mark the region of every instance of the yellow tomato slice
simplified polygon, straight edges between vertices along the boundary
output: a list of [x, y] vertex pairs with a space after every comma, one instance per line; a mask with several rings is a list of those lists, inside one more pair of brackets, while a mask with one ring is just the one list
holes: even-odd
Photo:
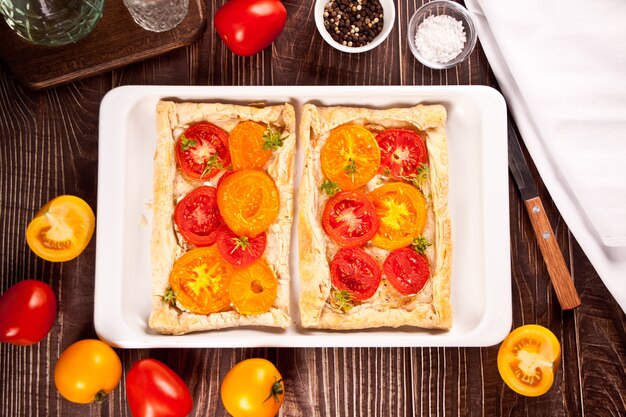
[[95, 226], [95, 216], [89, 205], [79, 197], [68, 195], [62, 195], [50, 201], [40, 210], [29, 224], [26, 231], [26, 239], [29, 246], [34, 253], [46, 260], [54, 262], [62, 262], [70, 260], [78, 256], [86, 248], [92, 237]]
[[546, 393], [553, 384], [560, 359], [561, 351], [560, 343], [554, 334], [548, 329], [542, 326], [530, 324], [522, 326], [511, 332], [505, 339], [499, 349], [497, 360], [498, 369], [505, 383], [513, 390], [521, 395], [534, 397]]
[[229, 288], [229, 292], [232, 303], [235, 309], [242, 314], [259, 314], [269, 311], [276, 298], [278, 283], [277, 279], [273, 272], [264, 260], [259, 259], [247, 266], [238, 268], [234, 268], [230, 281]]
[[231, 159], [233, 170], [237, 171], [245, 169], [262, 169], [272, 155], [272, 151], [263, 149], [264, 140], [263, 136], [267, 128], [262, 124], [252, 121], [245, 121], [238, 124], [232, 131], [229, 138], [229, 146]]
[[412, 240], [423, 232], [426, 223], [427, 213], [427, 205], [422, 193], [413, 186], [402, 182], [391, 182], [371, 191], [367, 196], [373, 204], [380, 219], [380, 225], [378, 231], [371, 240], [372, 244], [385, 250], [393, 250], [408, 246]]
[[230, 299], [228, 295], [228, 286], [232, 268], [219, 254], [215, 244], [208, 247], [195, 248], [181, 256], [174, 264], [169, 278], [169, 282], [177, 300], [183, 307], [197, 314], [207, 314], [227, 310], [230, 305]]
[[277, 188], [271, 177], [262, 171], [252, 170], [242, 170], [233, 173], [225, 177], [218, 187], [217, 192], [217, 202], [222, 218], [228, 227], [237, 235], [253, 238], [269, 228], [278, 215], [279, 207], [279, 197]]
[[380, 166], [381, 155], [379, 146], [373, 134], [364, 127], [357, 125], [342, 125], [332, 130], [321, 152], [320, 159], [323, 172], [330, 180], [338, 184], [342, 190], [353, 190], [365, 185], [376, 175]]

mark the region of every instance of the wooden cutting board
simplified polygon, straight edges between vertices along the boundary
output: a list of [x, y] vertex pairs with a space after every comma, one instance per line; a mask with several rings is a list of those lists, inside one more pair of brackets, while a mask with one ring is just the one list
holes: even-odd
[[121, 0], [106, 1], [103, 15], [93, 31], [83, 39], [74, 44], [54, 47], [31, 44], [10, 30], [4, 19], [0, 17], [0, 59], [23, 84], [35, 90], [54, 86], [73, 81], [164, 53], [189, 44], [196, 40], [206, 27], [206, 22], [202, 0], [190, 0], [188, 13], [184, 20], [175, 28], [169, 31], [158, 33], [145, 30], [135, 23]]

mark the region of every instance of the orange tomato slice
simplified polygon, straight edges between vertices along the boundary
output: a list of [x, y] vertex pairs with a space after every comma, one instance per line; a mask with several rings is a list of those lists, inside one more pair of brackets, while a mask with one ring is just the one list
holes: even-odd
[[259, 259], [247, 266], [238, 268], [234, 268], [230, 281], [229, 288], [229, 292], [232, 303], [235, 309], [242, 314], [259, 314], [269, 311], [276, 298], [278, 283], [277, 279], [273, 272], [264, 260]]
[[376, 175], [380, 166], [381, 156], [380, 149], [374, 135], [364, 127], [357, 125], [342, 125], [332, 130], [321, 152], [320, 159], [323, 172], [330, 180], [337, 183], [342, 190], [353, 190], [365, 185]]
[[198, 314], [207, 314], [227, 310], [230, 305], [230, 299], [228, 295], [228, 286], [232, 268], [219, 254], [215, 245], [192, 249], [179, 258], [174, 264], [169, 278], [169, 282], [178, 302], [187, 309]]
[[269, 175], [261, 171], [255, 170], [241, 170], [228, 175], [218, 186], [217, 193], [218, 207], [225, 223], [237, 235], [252, 238], [267, 230], [277, 217], [279, 209], [279, 196], [275, 183]]
[[86, 248], [92, 237], [95, 226], [95, 216], [89, 205], [79, 197], [68, 195], [62, 195], [45, 204], [29, 224], [26, 231], [26, 240], [32, 251], [40, 257], [51, 262], [62, 262], [70, 260], [78, 256]]
[[272, 151], [263, 149], [264, 140], [263, 136], [267, 128], [262, 124], [252, 121], [244, 121], [236, 126], [230, 134], [229, 141], [230, 153], [233, 170], [237, 171], [245, 169], [262, 169], [272, 155]]
[[391, 182], [371, 191], [367, 196], [373, 204], [380, 219], [380, 225], [378, 231], [371, 240], [372, 244], [382, 249], [393, 250], [408, 246], [414, 238], [422, 233], [426, 223], [427, 211], [427, 205], [422, 193], [413, 186], [402, 182]]
[[553, 384], [560, 360], [561, 350], [560, 343], [554, 334], [548, 329], [539, 325], [530, 324], [522, 326], [512, 331], [504, 340], [498, 351], [497, 364], [499, 372], [505, 383], [513, 390], [521, 395], [534, 397], [546, 393]]

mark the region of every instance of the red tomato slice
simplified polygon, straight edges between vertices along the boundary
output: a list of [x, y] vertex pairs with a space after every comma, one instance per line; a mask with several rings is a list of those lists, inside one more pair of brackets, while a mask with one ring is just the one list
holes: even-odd
[[216, 189], [208, 186], [201, 186], [196, 189], [183, 198], [177, 205], [174, 212], [174, 220], [180, 233], [186, 241], [196, 246], [208, 246], [214, 244], [217, 239], [217, 232], [223, 222], [217, 204]]
[[322, 217], [322, 224], [324, 229], [331, 239], [343, 247], [357, 247], [363, 245], [375, 235], [380, 224], [379, 218], [375, 208], [371, 202], [362, 194], [350, 191], [345, 191], [337, 194], [326, 203]]
[[391, 252], [383, 263], [383, 271], [387, 279], [401, 294], [405, 295], [416, 294], [422, 289], [429, 277], [430, 271], [427, 258], [409, 248], [403, 248]]
[[381, 154], [381, 170], [388, 169], [392, 177], [398, 179], [402, 179], [412, 174], [416, 173], [421, 164], [427, 164], [428, 158], [426, 145], [424, 141], [417, 132], [406, 129], [386, 129], [376, 135], [376, 140], [380, 148]]
[[342, 248], [335, 256], [330, 264], [331, 281], [334, 287], [341, 291], [347, 291], [351, 296], [354, 301], [362, 301], [372, 297], [375, 293], [380, 283], [381, 273], [378, 265], [375, 259], [359, 248]]
[[253, 238], [249, 238], [245, 236], [239, 236], [232, 231], [228, 227], [223, 226], [218, 233], [217, 242], [217, 249], [221, 256], [228, 262], [236, 266], [244, 266], [249, 264], [261, 257], [266, 247], [267, 240], [265, 231]]
[[192, 180], [208, 180], [217, 174], [221, 169], [226, 167], [230, 162], [230, 155], [228, 147], [228, 134], [223, 130], [218, 127], [208, 123], [200, 123], [189, 128], [179, 136], [175, 146], [177, 163], [184, 176]]

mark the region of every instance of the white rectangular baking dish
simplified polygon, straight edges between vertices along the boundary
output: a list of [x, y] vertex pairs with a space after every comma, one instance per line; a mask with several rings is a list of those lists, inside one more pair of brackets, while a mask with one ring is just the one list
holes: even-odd
[[[99, 337], [114, 346], [126, 348], [171, 347], [263, 347], [380, 346], [489, 346], [500, 342], [510, 330], [512, 320], [506, 122], [506, 107], [503, 97], [494, 89], [482, 86], [313, 86], [205, 87], [173, 86], [126, 86], [113, 89], [102, 99], [100, 115], [96, 268], [94, 324]], [[180, 100], [249, 104], [266, 101], [272, 104], [291, 102], [298, 113], [304, 103], [313, 102], [319, 105], [345, 105], [381, 108], [428, 103], [442, 103], [448, 111], [447, 129], [450, 161], [449, 197], [453, 239], [453, 267], [452, 284], [453, 328], [448, 331], [432, 331], [414, 328], [389, 328], [342, 332], [303, 329], [298, 324], [298, 264], [295, 224], [291, 252], [292, 295], [291, 312], [293, 323], [286, 330], [241, 328], [204, 332], [178, 336], [161, 335], [148, 328], [147, 321], [151, 306], [150, 249], [153, 156], [156, 142], [155, 109], [157, 102], [164, 98]], [[302, 154], [296, 161], [296, 193], [302, 167]]]

